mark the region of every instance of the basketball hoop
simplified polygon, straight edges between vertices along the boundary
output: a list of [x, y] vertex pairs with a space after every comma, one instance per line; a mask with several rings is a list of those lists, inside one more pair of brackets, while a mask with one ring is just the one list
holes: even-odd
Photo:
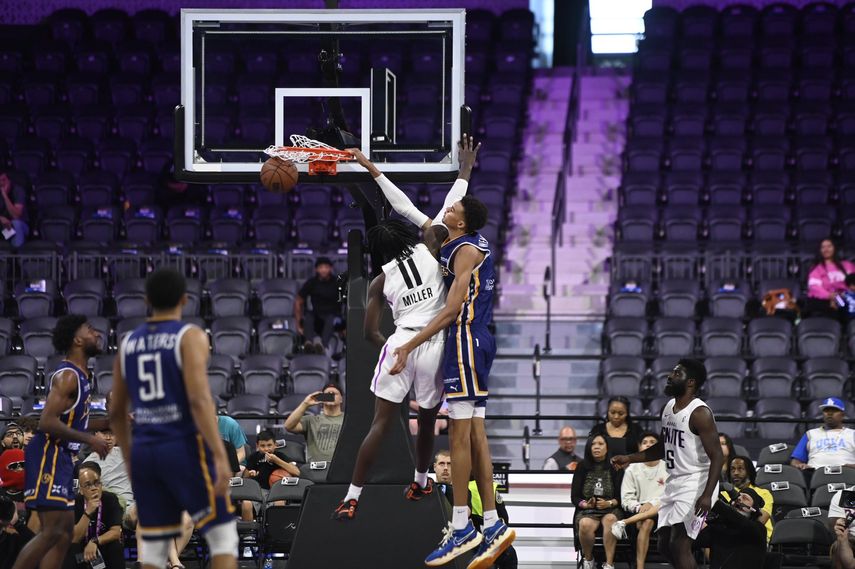
[[271, 145], [263, 152], [272, 157], [276, 157], [296, 163], [308, 163], [308, 171], [310, 175], [324, 174], [337, 175], [336, 166], [338, 161], [352, 160], [353, 156], [348, 152], [334, 148], [322, 142], [297, 134], [291, 134], [290, 139], [292, 146], [275, 147]]

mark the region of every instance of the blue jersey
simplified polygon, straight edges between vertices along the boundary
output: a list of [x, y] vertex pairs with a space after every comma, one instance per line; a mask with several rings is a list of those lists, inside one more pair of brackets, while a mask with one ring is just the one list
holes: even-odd
[[446, 285], [449, 291], [454, 280], [454, 259], [457, 252], [462, 246], [472, 246], [484, 253], [485, 257], [479, 266], [473, 270], [462, 309], [456, 321], [456, 325], [468, 325], [478, 327], [485, 327], [492, 321], [493, 295], [496, 277], [493, 261], [487, 240], [478, 233], [464, 235], [453, 240], [446, 241], [442, 246], [440, 252], [440, 260]]
[[152, 321], [141, 325], [125, 337], [121, 344], [119, 357], [134, 415], [133, 428], [134, 441], [147, 443], [170, 441], [180, 437], [194, 435], [197, 431], [191, 413], [183, 375], [180, 348], [181, 337], [194, 325], [178, 321]]
[[[59, 374], [69, 370], [73, 371], [77, 379], [76, 402], [60, 416], [60, 421], [72, 429], [85, 432], [88, 428], [91, 393], [91, 385], [87, 372], [79, 368], [71, 362], [64, 360], [59, 365], [50, 378], [50, 383]], [[81, 447], [80, 442], [57, 439], [51, 435], [45, 434], [46, 442], [54, 443], [76, 455]]]

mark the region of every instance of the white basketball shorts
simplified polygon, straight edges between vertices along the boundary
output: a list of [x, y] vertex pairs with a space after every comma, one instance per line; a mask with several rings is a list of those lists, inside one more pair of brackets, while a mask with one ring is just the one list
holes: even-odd
[[428, 409], [435, 407], [440, 403], [443, 393], [442, 362], [443, 364], [445, 338], [442, 332], [422, 344], [409, 354], [406, 368], [399, 374], [392, 376], [389, 372], [395, 361], [393, 351], [417, 334], [419, 330], [398, 329], [387, 341], [383, 347], [371, 383], [371, 390], [376, 396], [394, 403], [401, 403], [413, 387], [415, 394], [415, 400], [421, 408]]
[[[663, 494], [660, 500], [660, 508], [658, 512], [658, 522], [657, 529], [676, 525], [687, 521], [691, 522], [695, 515], [695, 505], [698, 498], [702, 495], [708, 479], [708, 472], [704, 472], [676, 477], [672, 476], [668, 478]], [[712, 505], [714, 505], [719, 493], [718, 485], [712, 495]]]

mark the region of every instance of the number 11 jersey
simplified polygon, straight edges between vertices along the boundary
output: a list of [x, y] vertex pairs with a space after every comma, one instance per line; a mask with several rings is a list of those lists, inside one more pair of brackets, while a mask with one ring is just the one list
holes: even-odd
[[125, 379], [133, 413], [133, 437], [135, 442], [151, 443], [173, 440], [177, 437], [195, 435], [197, 431], [191, 413], [183, 375], [180, 349], [181, 337], [194, 325], [179, 321], [148, 321], [127, 335], [121, 343], [119, 355], [122, 375]]

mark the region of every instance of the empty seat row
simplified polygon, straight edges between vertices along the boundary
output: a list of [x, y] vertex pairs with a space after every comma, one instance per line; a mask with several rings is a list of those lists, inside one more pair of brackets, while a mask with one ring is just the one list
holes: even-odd
[[[759, 357], [750, 364], [740, 357], [721, 356], [705, 358], [708, 375], [703, 391], [705, 397], [734, 397], [749, 400], [761, 400], [771, 398], [780, 398], [804, 401], [839, 395], [844, 391], [850, 376], [850, 370], [846, 361], [835, 357], [818, 357], [805, 360], [800, 366], [790, 357]], [[657, 397], [663, 394], [667, 379], [681, 356], [661, 357], [654, 359], [649, 368], [643, 358], [631, 356], [610, 356], [603, 360], [601, 367], [602, 387], [605, 394], [610, 396]], [[811, 417], [817, 410], [807, 407]], [[651, 406], [652, 413], [656, 414], [656, 406]]]

